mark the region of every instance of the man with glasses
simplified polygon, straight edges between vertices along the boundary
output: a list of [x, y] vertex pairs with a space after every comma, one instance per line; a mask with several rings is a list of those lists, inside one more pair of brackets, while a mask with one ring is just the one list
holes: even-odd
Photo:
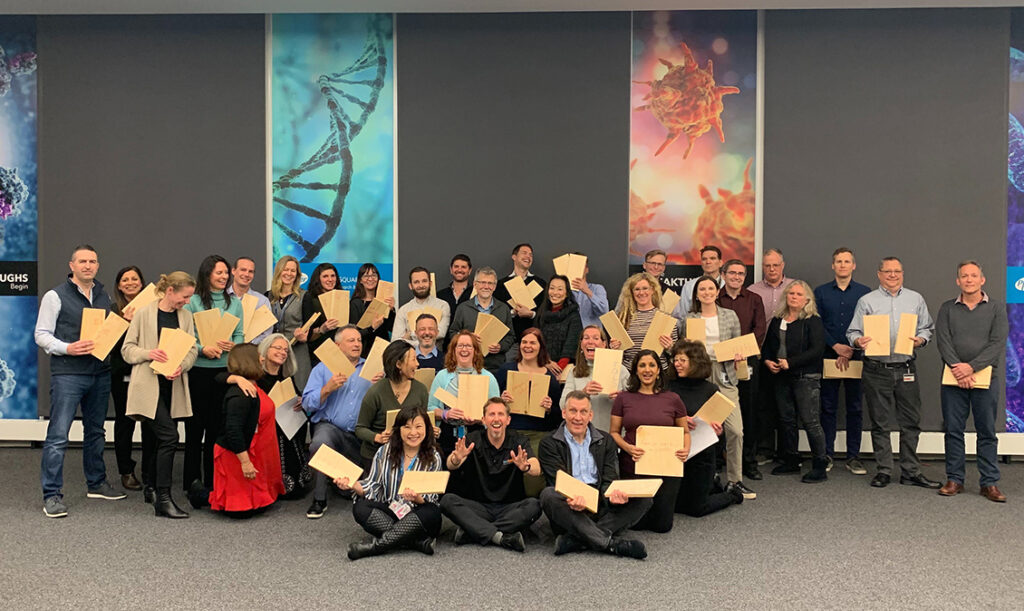
[[[494, 293], [497, 286], [497, 275], [493, 268], [483, 266], [475, 273], [474, 284], [476, 296], [458, 306], [453, 316], [448, 331], [449, 342], [461, 329], [475, 330], [477, 317], [481, 313], [486, 313], [496, 317], [509, 329], [513, 327], [511, 311], [507, 304], [494, 298]], [[496, 344], [481, 347], [485, 353], [485, 368], [493, 374], [497, 371], [506, 360], [506, 354], [513, 344], [514, 339], [511, 330]]]
[[890, 436], [893, 420], [898, 425], [900, 434], [900, 484], [936, 489], [940, 487], [940, 483], [926, 478], [922, 472], [917, 450], [920, 427], [921, 398], [916, 374], [915, 355], [894, 354], [901, 313], [917, 314], [916, 334], [912, 337], [914, 350], [923, 347], [932, 336], [933, 324], [923, 297], [919, 293], [903, 287], [903, 265], [897, 257], [885, 257], [880, 263], [878, 270], [879, 288], [866, 294], [858, 300], [847, 334], [850, 344], [862, 351], [873, 339], [864, 335], [863, 318], [867, 315], [889, 315], [889, 355], [865, 357], [862, 378], [864, 398], [872, 425], [871, 437], [878, 471], [869, 485], [880, 488], [889, 485], [894, 464]]
[[[720, 306], [734, 311], [739, 319], [741, 334], [754, 334], [759, 345], [763, 343], [766, 331], [763, 302], [759, 296], [744, 287], [746, 276], [746, 265], [738, 259], [731, 259], [723, 266], [725, 282], [725, 289], [719, 292], [717, 302]], [[743, 476], [753, 480], [762, 480], [762, 475], [759, 470], [756, 458], [758, 434], [758, 419], [755, 408], [759, 375], [758, 369], [760, 360], [756, 355], [746, 359], [751, 376], [748, 380], [739, 380], [737, 385], [744, 431], [744, 438], [751, 441], [743, 446]]]
[[[750, 286], [749, 291], [759, 296], [763, 304], [765, 327], [782, 303], [785, 290], [794, 279], [785, 276], [785, 263], [782, 251], [773, 247], [762, 252], [762, 280]], [[758, 376], [757, 394], [758, 414], [761, 420], [757, 427], [760, 438], [755, 438], [750, 444], [768, 460], [775, 454], [775, 450], [778, 446], [777, 431], [777, 413], [775, 401], [774, 384], [776, 376], [770, 374], [762, 363]]]
[[[642, 267], [643, 271], [653, 276], [658, 282], [663, 296], [666, 291], [677, 292], [666, 281], [664, 277], [664, 273], [666, 269], [667, 255], [665, 251], [657, 249], [646, 252]], [[622, 310], [621, 294], [620, 298], [616, 304], [615, 309], [616, 313]]]
[[683, 319], [690, 310], [692, 303], [692, 294], [698, 280], [704, 275], [711, 277], [718, 283], [720, 289], [726, 284], [722, 272], [722, 254], [719, 247], [712, 245], [705, 245], [700, 251], [702, 274], [688, 280], [684, 284], [681, 290], [681, 299], [671, 314], [678, 319]]

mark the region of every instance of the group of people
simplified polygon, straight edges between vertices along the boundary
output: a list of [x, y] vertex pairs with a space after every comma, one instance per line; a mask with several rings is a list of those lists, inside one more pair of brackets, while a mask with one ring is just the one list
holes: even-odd
[[[744, 480], [762, 480], [759, 466], [775, 458], [774, 475], [802, 472], [797, 427], [806, 429], [812, 460], [801, 481], [822, 483], [833, 466], [839, 387], [846, 393], [846, 468], [857, 475], [868, 473], [860, 457], [862, 395], [871, 419], [876, 488], [890, 484], [894, 466], [888, 431], [895, 424], [900, 432], [900, 483], [938, 489], [945, 496], [964, 490], [964, 423], [972, 410], [977, 427], [981, 494], [994, 501], [1006, 501], [998, 487], [995, 427], [997, 377], [982, 376], [995, 370], [1008, 333], [1005, 309], [985, 293], [981, 264], [967, 260], [955, 270], [960, 296], [943, 304], [934, 323], [921, 295], [904, 287], [902, 263], [893, 256], [880, 261], [877, 290], [854, 281], [855, 255], [845, 247], [832, 254], [833, 281], [815, 288], [787, 276], [781, 251], [764, 252], [762, 281], [746, 286], [746, 265], [710, 244], [701, 249], [702, 275], [684, 283], [656, 351], [641, 347], [659, 311], [669, 314], [664, 251], [647, 252], [643, 268], [623, 283], [614, 312], [634, 346], [625, 349], [615, 388], [605, 388], [593, 377], [597, 349], [623, 349], [599, 320], [610, 308], [606, 289], [583, 275], [573, 279], [557, 274], [545, 281], [531, 273], [534, 252], [528, 243], [512, 249], [512, 272], [505, 277], [459, 253], [450, 261], [451, 284], [432, 288], [430, 271], [417, 266], [407, 274], [412, 299], [399, 306], [390, 294], [378, 294], [381, 273], [370, 263], [359, 269], [346, 321], [330, 317], [318, 297], [340, 286], [336, 267], [318, 264], [303, 290], [299, 262], [288, 255], [277, 262], [266, 294], [251, 289], [257, 266], [252, 258], [205, 257], [195, 278], [182, 270], [159, 276], [156, 300], [135, 311], [129, 304], [146, 286], [141, 269], [129, 266], [116, 273], [112, 300], [96, 278], [100, 262], [95, 249], [85, 244], [72, 250], [68, 281], [43, 295], [34, 337], [51, 358], [51, 412], [41, 469], [45, 516], [65, 517], [62, 471], [70, 424], [80, 403], [84, 425], [83, 454], [89, 497], [116, 500], [127, 496], [106, 481], [103, 425], [109, 395], [115, 403], [115, 452], [123, 489], [141, 491], [160, 517], [188, 518], [171, 493], [178, 420], [185, 422], [183, 487], [193, 508], [207, 507], [233, 517], [247, 517], [283, 498], [313, 497], [305, 516], [320, 519], [327, 510], [331, 489], [351, 500], [354, 519], [374, 538], [349, 546], [352, 560], [406, 547], [431, 555], [445, 515], [457, 526], [455, 541], [525, 551], [523, 532], [544, 513], [556, 534], [555, 554], [592, 550], [636, 558], [647, 556], [643, 543], [624, 534], [627, 529], [668, 532], [676, 512], [699, 517], [757, 497]], [[953, 381], [941, 393], [946, 435], [946, 485], [926, 478], [916, 454], [921, 406], [914, 354], [934, 337]], [[611, 482], [637, 477], [635, 465], [645, 455], [636, 438], [642, 426], [679, 427], [683, 441], [672, 460], [686, 462], [685, 477], [665, 477], [652, 499], [629, 496]], [[115, 312], [131, 324], [105, 361], [91, 356], [95, 342], [79, 337], [86, 308]], [[302, 397], [295, 406], [309, 421], [291, 435], [277, 425], [271, 389], [290, 379]], [[201, 346], [192, 315], [216, 308], [241, 319], [228, 339]], [[362, 478], [334, 478], [309, 468], [309, 457], [325, 445], [363, 468]], [[243, 333], [245, 294], [271, 309], [278, 323], [247, 342]], [[419, 494], [400, 485], [406, 471], [450, 471], [445, 494]], [[890, 354], [864, 357], [865, 348], [878, 339], [866, 335], [865, 316], [888, 314]], [[480, 417], [441, 400], [459, 395], [460, 381], [488, 388]], [[183, 332], [196, 338], [179, 367], [169, 372], [162, 334]], [[600, 490], [598, 506], [555, 490], [560, 471]], [[698, 422], [694, 414], [717, 393], [737, 406], [722, 422]], [[761, 354], [717, 356], [716, 345], [752, 333]], [[351, 367], [348, 375], [333, 370], [316, 356], [324, 342], [334, 342]], [[724, 440], [691, 455], [690, 431], [705, 424]], [[499, 340], [475, 331], [480, 313], [494, 317], [509, 329]], [[387, 340], [377, 375], [361, 375], [376, 338]], [[141, 481], [130, 454], [136, 420], [143, 422]], [[542, 379], [538, 415], [512, 411]], [[823, 378], [826, 358], [841, 372], [862, 366], [862, 378]], [[537, 288], [532, 302], [519, 303], [509, 282]], [[903, 313], [917, 316], [912, 336], [899, 337]], [[429, 388], [416, 375], [422, 367], [435, 370]], [[895, 347], [901, 338], [913, 344], [909, 352]]]

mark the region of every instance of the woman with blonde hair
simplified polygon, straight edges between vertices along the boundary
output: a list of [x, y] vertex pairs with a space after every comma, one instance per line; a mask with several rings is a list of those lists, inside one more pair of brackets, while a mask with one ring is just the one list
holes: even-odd
[[[633, 360], [640, 350], [645, 336], [661, 304], [662, 295], [659, 283], [652, 275], [646, 272], [640, 272], [629, 277], [622, 287], [617, 315], [635, 346], [624, 351], [623, 364], [627, 369], [631, 368]], [[669, 348], [678, 337], [678, 332], [674, 327], [671, 334], [658, 337], [663, 350]]]
[[126, 414], [143, 422], [143, 428], [154, 441], [155, 447], [143, 453], [144, 461], [143, 470], [146, 485], [154, 487], [156, 491], [154, 505], [156, 515], [172, 518], [186, 518], [190, 515], [178, 507], [170, 495], [175, 450], [179, 439], [176, 421], [193, 416], [188, 384], [188, 371], [196, 361], [198, 349], [194, 343], [180, 365], [170, 376], [159, 375], [150, 366], [151, 362], [165, 363], [169, 356], [159, 348], [159, 339], [164, 329], [178, 329], [191, 335], [193, 331], [193, 316], [185, 307], [195, 291], [196, 281], [183, 270], [161, 276], [156, 286], [159, 299], [135, 312], [125, 337], [121, 352], [125, 362], [133, 366], [128, 390]]
[[306, 347], [309, 331], [301, 329], [304, 323], [302, 306], [304, 291], [300, 288], [301, 280], [301, 272], [298, 260], [294, 256], [287, 255], [280, 258], [275, 266], [270, 288], [265, 295], [270, 299], [272, 312], [278, 321], [274, 328], [275, 333], [283, 334], [295, 348], [290, 351], [295, 363], [295, 370], [292, 376], [296, 387], [299, 392], [304, 388], [311, 369], [309, 353]]
[[812, 469], [801, 478], [804, 483], [818, 483], [827, 479], [828, 459], [826, 454], [824, 433], [820, 423], [820, 386], [826, 341], [823, 323], [817, 313], [812, 290], [804, 281], [795, 280], [784, 290], [782, 302], [769, 324], [762, 352], [765, 365], [775, 377], [774, 389], [778, 412], [783, 456], [783, 462], [772, 471], [773, 475], [800, 473], [798, 449], [798, 420], [805, 427], [812, 455]]

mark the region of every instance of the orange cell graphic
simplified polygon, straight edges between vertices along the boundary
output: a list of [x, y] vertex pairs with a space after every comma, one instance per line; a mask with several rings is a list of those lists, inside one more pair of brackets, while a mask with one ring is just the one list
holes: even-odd
[[724, 259], [737, 258], [747, 264], [752, 264], [754, 260], [755, 202], [755, 195], [749, 176], [752, 158], [745, 165], [743, 189], [737, 193], [722, 189], [716, 190], [720, 199], [716, 200], [704, 185], [699, 185], [699, 193], [705, 202], [705, 207], [698, 219], [692, 242], [696, 247], [689, 252], [694, 261], [699, 261], [699, 249], [701, 245], [714, 244], [722, 249]]
[[683, 159], [689, 155], [697, 138], [706, 133], [714, 126], [722, 143], [725, 141], [721, 118], [724, 109], [722, 96], [741, 92], [737, 87], [716, 85], [713, 74], [713, 62], [708, 60], [706, 69], [699, 68], [692, 52], [685, 43], [680, 43], [685, 59], [680, 66], [662, 58], [658, 61], [669, 68], [667, 74], [660, 80], [633, 82], [650, 86], [651, 90], [644, 98], [648, 103], [633, 110], [637, 111], [650, 110], [655, 117], [668, 131], [666, 138], [656, 152], [655, 157], [677, 139], [680, 134], [685, 134], [689, 140]]

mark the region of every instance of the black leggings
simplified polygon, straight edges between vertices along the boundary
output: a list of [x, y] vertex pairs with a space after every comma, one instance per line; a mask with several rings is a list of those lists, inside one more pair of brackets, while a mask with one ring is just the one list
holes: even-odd
[[168, 408], [162, 400], [158, 400], [154, 418], [143, 422], [143, 433], [151, 438], [150, 442], [151, 446], [148, 451], [144, 442], [143, 463], [143, 469], [145, 484], [159, 489], [170, 489], [172, 482], [174, 455], [178, 441], [178, 428], [176, 422], [172, 419]]
[[193, 416], [185, 420], [185, 452], [183, 486], [186, 491], [194, 480], [200, 479], [206, 487], [212, 489], [213, 485], [213, 448], [222, 428], [222, 404], [227, 388], [225, 384], [217, 383], [215, 379], [218, 374], [225, 372], [226, 368], [193, 367], [189, 372], [189, 389], [193, 412]]
[[[369, 533], [375, 537], [379, 537], [400, 521], [385, 503], [369, 500], [364, 497], [356, 497], [353, 506], [353, 514], [355, 521]], [[412, 505], [412, 511], [406, 516], [413, 515], [417, 516], [429, 536], [436, 538], [440, 532], [442, 521], [442, 515], [438, 504], [428, 502], [417, 505]], [[391, 522], [391, 527], [382, 528], [369, 518], [374, 509], [384, 513]]]

